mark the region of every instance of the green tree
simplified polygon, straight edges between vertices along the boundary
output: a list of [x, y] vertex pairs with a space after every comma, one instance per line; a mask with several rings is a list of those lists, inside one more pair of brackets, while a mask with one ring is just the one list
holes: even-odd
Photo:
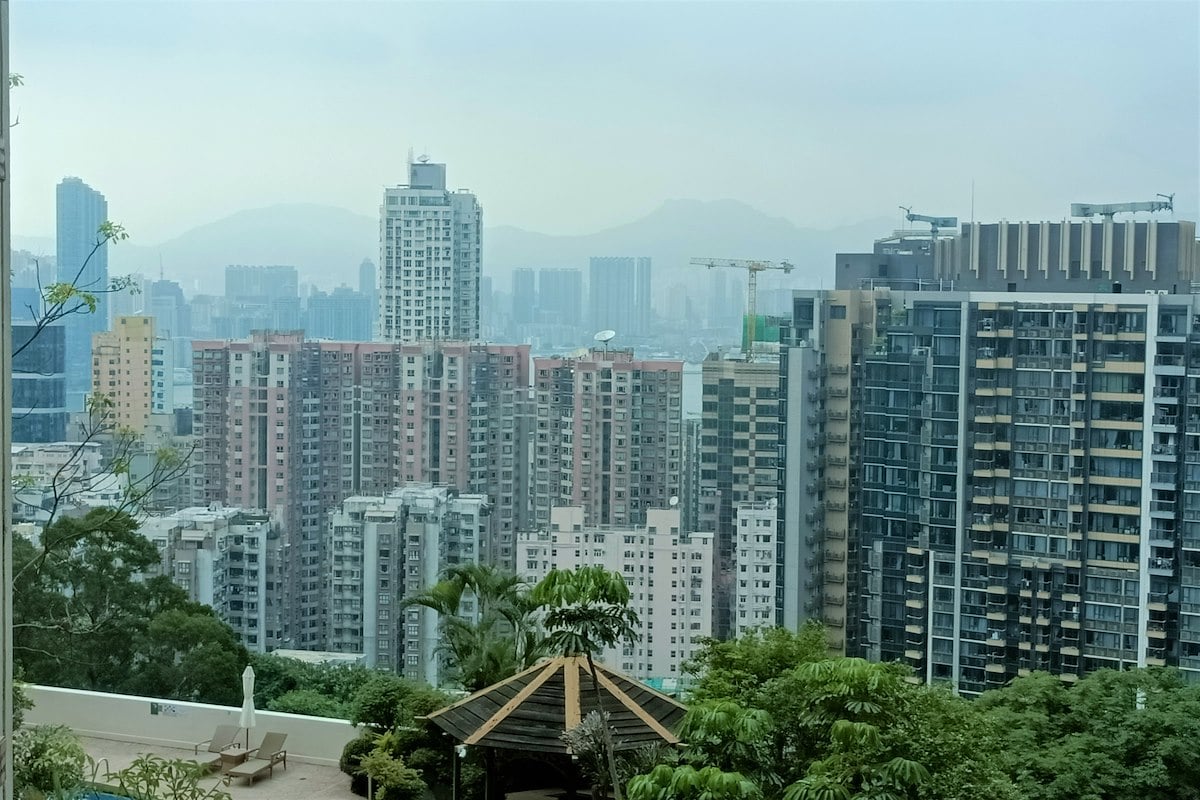
[[[438, 614], [442, 643], [440, 647], [458, 684], [467, 691], [474, 692], [498, 682], [535, 663], [544, 653], [543, 642], [534, 618], [535, 606], [531, 601], [528, 585], [515, 574], [489, 565], [463, 564], [450, 567], [437, 584], [404, 600], [403, 606], [427, 608]], [[465, 611], [470, 603], [477, 605], [472, 614]]]
[[290, 713], [305, 713], [310, 715], [350, 719], [351, 705], [359, 689], [379, 673], [361, 664], [315, 664], [273, 654], [251, 654], [251, 664], [256, 672], [255, 699], [257, 707], [281, 711], [289, 710], [281, 706], [308, 707], [308, 711], [294, 711]]
[[240, 699], [240, 672], [248, 657], [229, 628], [208, 609], [189, 601], [184, 591], [162, 575], [145, 579], [141, 576], [160, 561], [156, 547], [137, 531], [137, 523], [129, 514], [99, 508], [82, 517], [61, 517], [43, 532], [39, 546], [21, 537], [13, 541], [14, 575], [13, 636], [15, 661], [31, 682], [101, 691], [136, 691], [179, 699], [237, 703]]
[[308, 689], [301, 689], [287, 692], [271, 700], [265, 707], [269, 711], [319, 717], [346, 719], [349, 715], [349, 709], [347, 705], [316, 691]]
[[782, 784], [778, 754], [773, 750], [774, 722], [770, 714], [760, 709], [746, 708], [731, 700], [712, 700], [692, 705], [680, 725], [679, 737], [685, 744], [681, 758], [695, 767], [712, 766], [723, 772], [743, 775], [752, 780], [768, 794], [775, 794]]
[[[639, 621], [637, 614], [629, 607], [630, 593], [623, 577], [598, 566], [585, 566], [572, 571], [553, 569], [533, 590], [533, 601], [545, 610], [544, 624], [548, 632], [547, 644], [551, 650], [565, 655], [586, 657], [597, 709], [603, 709], [598, 674], [593, 660], [596, 651], [639, 638], [635, 628]], [[611, 730], [607, 722], [602, 726], [606, 754], [615, 800], [621, 800], [622, 794]]]
[[646, 774], [633, 777], [629, 784], [629, 800], [761, 800], [763, 792], [754, 782], [737, 773], [725, 772], [714, 766], [696, 768], [688, 764], [673, 768], [667, 765], [659, 765]]
[[166, 610], [153, 617], [135, 643], [137, 657], [135, 670], [125, 685], [129, 691], [147, 696], [203, 702], [225, 705], [240, 705], [242, 698], [240, 675], [249, 661], [249, 655], [230, 627], [216, 617], [212, 609], [198, 604], [189, 603], [186, 607]]
[[696, 676], [696, 682], [689, 692], [689, 699], [695, 702], [710, 700], [732, 700], [743, 705], [754, 705], [759, 693], [766, 682], [790, 671], [801, 664], [827, 660], [828, 652], [825, 627], [818, 622], [810, 620], [797, 632], [778, 627], [752, 630], [732, 640], [705, 639], [693, 658], [684, 665], [685, 672]]
[[424, 717], [452, 701], [447, 693], [413, 683], [390, 673], [377, 673], [359, 689], [352, 703], [351, 722], [365, 729], [360, 736], [346, 745], [340, 763], [341, 770], [352, 776], [355, 786], [363, 774], [363, 763], [368, 754], [378, 749], [379, 740], [383, 740], [384, 748], [390, 757], [403, 760], [408, 768], [416, 769], [422, 780], [430, 786], [436, 786], [450, 774], [452, 754], [438, 729]]
[[1092, 673], [1068, 689], [1057, 677], [1041, 674], [1018, 678], [1006, 687], [985, 693], [975, 702], [1002, 734], [999, 756], [1006, 771], [1011, 775], [1023, 798], [1036, 800], [1195, 800], [1200, 797], [1200, 766], [1194, 756], [1194, 743], [1200, 735], [1200, 687], [1185, 683], [1178, 671], [1167, 669], [1139, 669], [1123, 671], [1103, 670]]

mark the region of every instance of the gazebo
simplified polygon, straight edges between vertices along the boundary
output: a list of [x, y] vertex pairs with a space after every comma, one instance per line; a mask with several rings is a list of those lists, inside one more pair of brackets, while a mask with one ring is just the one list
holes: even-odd
[[[547, 763], [561, 762], [570, 754], [561, 734], [579, 725], [585, 715], [596, 709], [596, 699], [587, 659], [581, 656], [551, 658], [429, 715], [428, 719], [463, 745], [540, 754], [537, 760]], [[674, 731], [687, 709], [679, 702], [615, 670], [598, 663], [596, 667], [602, 709], [608, 713], [617, 749], [632, 749], [653, 743], [678, 744]]]

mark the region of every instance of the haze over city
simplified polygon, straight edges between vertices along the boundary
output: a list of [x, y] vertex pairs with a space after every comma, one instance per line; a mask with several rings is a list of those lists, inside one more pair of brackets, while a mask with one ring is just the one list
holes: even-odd
[[113, 212], [141, 245], [152, 245], [239, 210], [290, 202], [335, 205], [374, 218], [383, 186], [403, 182], [408, 148], [451, 164], [450, 181], [483, 197], [488, 226], [511, 225], [552, 234], [588, 233], [641, 218], [669, 198], [735, 199], [804, 227], [819, 228], [899, 215], [898, 203], [969, 219], [974, 180], [976, 218], [1062, 219], [1071, 201], [1117, 202], [1176, 192], [1176, 213], [1189, 219], [1197, 204], [1197, 5], [1190, 3], [628, 3], [15, 3], [12, 66], [26, 81], [14, 94], [14, 149], [23, 159], [14, 174], [13, 205], [17, 236], [53, 236], [53, 184], [70, 173], [104, 188]]
[[1075, 800], [1197, 800], [1200, 690], [1200, 4], [1193, 2], [267, 2], [1, 2], [0, 146], [0, 798], [344, 800], [610, 800]]

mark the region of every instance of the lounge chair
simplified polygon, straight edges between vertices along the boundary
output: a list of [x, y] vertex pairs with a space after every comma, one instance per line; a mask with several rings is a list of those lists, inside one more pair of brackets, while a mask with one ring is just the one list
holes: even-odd
[[273, 777], [273, 767], [280, 762], [286, 770], [286, 759], [287, 753], [283, 746], [288, 734], [267, 732], [264, 736], [262, 741], [258, 747], [248, 751], [248, 757], [244, 762], [230, 769], [226, 774], [233, 778], [246, 777], [249, 785], [265, 771]]
[[220, 752], [234, 745], [241, 728], [235, 725], [218, 725], [210, 739], [194, 744], [194, 753], [199, 756], [196, 760], [212, 769], [218, 767], [221, 762]]

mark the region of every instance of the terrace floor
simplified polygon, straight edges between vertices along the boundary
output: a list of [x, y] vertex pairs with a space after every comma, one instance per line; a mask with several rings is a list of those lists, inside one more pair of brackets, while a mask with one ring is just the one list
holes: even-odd
[[[259, 800], [358, 800], [358, 796], [350, 792], [350, 778], [335, 767], [313, 765], [289, 760], [288, 768], [276, 767], [273, 776], [256, 779], [253, 784], [248, 786], [245, 779], [236, 779], [223, 789], [235, 799], [252, 798]], [[162, 747], [85, 736], [82, 741], [86, 753], [98, 761], [107, 760], [108, 770], [101, 764], [102, 771], [117, 771], [130, 765], [137, 756], [149, 753], [168, 758], [191, 759], [195, 757], [191, 750]], [[201, 783], [203, 787], [210, 788], [216, 785], [221, 778], [215, 774]], [[102, 774], [97, 780], [104, 782]]]

